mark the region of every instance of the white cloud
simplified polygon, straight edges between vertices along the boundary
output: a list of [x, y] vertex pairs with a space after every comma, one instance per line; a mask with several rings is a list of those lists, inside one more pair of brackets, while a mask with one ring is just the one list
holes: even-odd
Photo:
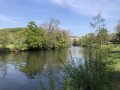
[[117, 16], [115, 15], [119, 16], [115, 13], [118, 12], [120, 12], [120, 2], [118, 0], [112, 1], [114, 0], [43, 0], [45, 1], [41, 0], [33, 0], [37, 2], [51, 3], [56, 5], [56, 4], [66, 8], [69, 8], [75, 11], [76, 11], [81, 14], [84, 15], [88, 16], [95, 15], [100, 11], [102, 12], [104, 17], [107, 18], [114, 18]]

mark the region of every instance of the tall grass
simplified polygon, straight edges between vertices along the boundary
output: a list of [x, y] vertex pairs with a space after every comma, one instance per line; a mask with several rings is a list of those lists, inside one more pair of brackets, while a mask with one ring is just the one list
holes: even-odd
[[64, 68], [63, 72], [64, 72], [63, 76], [65, 83], [64, 81], [63, 88], [66, 90], [106, 90], [106, 89], [108, 90], [109, 84], [109, 77], [111, 69], [107, 66], [108, 62], [107, 59], [108, 61], [109, 52], [110, 54], [110, 49], [108, 48], [101, 48], [98, 50], [96, 50], [93, 54], [90, 50], [89, 55], [89, 57], [85, 57], [82, 59], [78, 59], [72, 58], [72, 60], [67, 63], [62, 63], [64, 64]]

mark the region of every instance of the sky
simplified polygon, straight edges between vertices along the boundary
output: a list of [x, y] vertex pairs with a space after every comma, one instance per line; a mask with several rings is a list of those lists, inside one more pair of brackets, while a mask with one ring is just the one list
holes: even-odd
[[93, 22], [92, 17], [97, 15], [100, 11], [102, 13], [102, 17], [106, 19], [105, 20], [106, 28], [108, 29], [109, 33], [114, 33], [115, 31], [114, 29], [117, 24], [119, 19], [120, 19], [120, 0], [0, 0], [0, 29], [5, 28], [24, 27], [26, 27], [28, 23], [28, 22], [33, 21], [39, 26], [40, 24], [44, 22], [49, 21], [50, 18], [54, 18], [60, 20], [60, 26], [59, 24], [60, 29], [67, 30], [69, 31], [72, 36], [80, 36], [80, 37], [86, 34], [96, 31], [91, 28], [89, 23], [92, 22]]

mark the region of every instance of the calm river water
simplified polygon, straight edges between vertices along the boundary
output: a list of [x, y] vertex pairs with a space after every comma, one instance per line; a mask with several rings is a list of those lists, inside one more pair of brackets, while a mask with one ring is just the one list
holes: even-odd
[[[62, 65], [60, 61], [61, 60], [64, 62], [68, 61], [72, 55], [72, 57], [76, 57], [80, 58], [85, 56], [83, 55], [87, 52], [86, 49], [85, 49], [81, 47], [73, 47], [69, 48], [66, 48], [55, 50], [38, 51], [24, 52], [18, 53], [14, 53], [0, 54], [0, 90], [41, 90], [40, 83], [40, 78], [41, 78], [43, 85], [47, 88], [49, 88], [49, 80], [52, 73], [52, 76], [54, 76], [55, 86], [59, 85], [56, 83], [62, 81], [60, 74], [57, 74], [61, 72]], [[53, 71], [54, 71], [54, 73], [50, 72]]]

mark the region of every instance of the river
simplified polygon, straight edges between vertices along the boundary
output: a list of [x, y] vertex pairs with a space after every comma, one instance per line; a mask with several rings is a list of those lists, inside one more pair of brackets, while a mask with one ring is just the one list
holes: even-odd
[[[53, 77], [54, 75], [55, 86], [59, 87], [57, 82], [63, 81], [62, 80], [62, 79], [59, 73], [60, 73], [63, 66], [60, 61], [67, 62], [69, 59], [70, 61], [71, 56], [80, 58], [84, 57], [84, 53], [88, 52], [83, 48], [81, 47], [72, 47], [70, 48], [66, 48], [53, 50], [37, 51], [22, 52], [18, 53], [14, 53], [0, 54], [0, 90], [41, 90], [40, 79], [40, 77], [42, 82], [44, 86], [44, 87], [49, 88], [49, 80], [52, 74]], [[54, 71], [54, 73], [50, 72], [53, 71]]]

